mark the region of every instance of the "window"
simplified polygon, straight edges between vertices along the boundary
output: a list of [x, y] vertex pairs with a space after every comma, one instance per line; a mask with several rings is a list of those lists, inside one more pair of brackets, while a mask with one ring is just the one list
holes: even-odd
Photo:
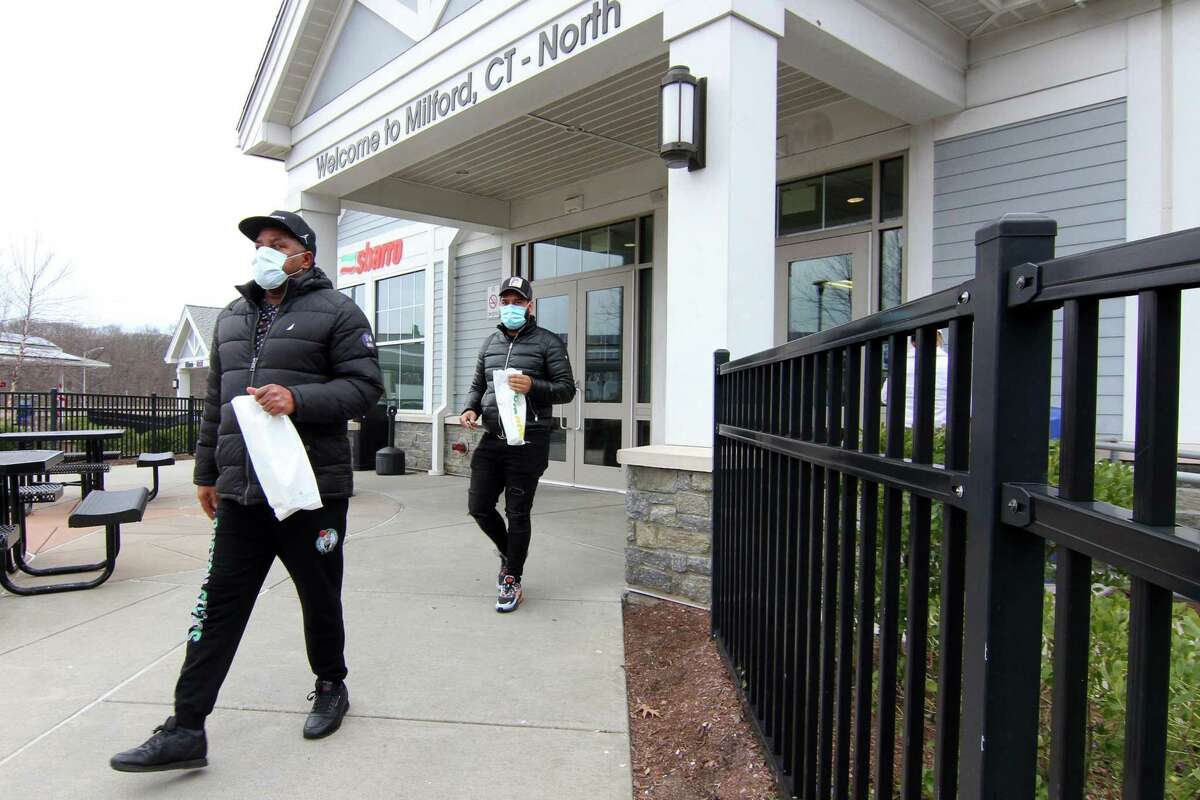
[[381, 280], [376, 283], [376, 305], [375, 326], [380, 365], [383, 372], [386, 399], [402, 410], [422, 410], [424, 406], [425, 368], [425, 272], [422, 270]]
[[778, 190], [777, 207], [777, 229], [780, 236], [802, 233], [867, 222], [872, 219], [873, 179], [874, 166], [869, 164], [781, 185]]
[[[779, 236], [810, 234], [806, 239], [822, 239], [821, 232], [854, 226], [855, 230], [826, 234], [832, 236], [866, 233], [873, 239], [868, 271], [858, 277], [868, 285], [868, 309], [884, 310], [903, 303], [905, 228], [905, 156], [895, 156], [875, 162], [781, 184], [777, 190], [777, 231]], [[818, 264], [806, 262], [790, 267], [788, 276], [789, 340], [849, 321], [850, 277], [834, 273], [847, 271], [844, 264]]]
[[880, 167], [880, 222], [904, 217], [904, 160], [902, 156], [881, 162]]
[[880, 285], [879, 310], [884, 310], [899, 305], [902, 301], [903, 228], [894, 228], [880, 232]]
[[339, 291], [352, 299], [355, 304], [367, 314], [366, 303], [365, 283], [353, 286], [343, 287]]
[[653, 272], [652, 268], [644, 268], [637, 272], [638, 283], [637, 358], [636, 366], [637, 374], [637, 393], [636, 402], [641, 403], [651, 403], [652, 345]]
[[[531, 258], [529, 269], [533, 279], [543, 279], [576, 275], [582, 273], [613, 268], [638, 263], [635, 219], [564, 235], [532, 243], [528, 252]], [[515, 258], [523, 265], [525, 250], [523, 245], [517, 245]]]
[[654, 220], [653, 216], [644, 216], [639, 219], [639, 239], [637, 247], [638, 253], [638, 264], [644, 264], [649, 263], [653, 261], [653, 236]]

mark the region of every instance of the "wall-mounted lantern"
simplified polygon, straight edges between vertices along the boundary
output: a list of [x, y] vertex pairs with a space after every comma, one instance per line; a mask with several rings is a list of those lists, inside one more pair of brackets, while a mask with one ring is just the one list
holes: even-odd
[[694, 77], [686, 66], [672, 66], [662, 79], [660, 97], [660, 157], [665, 161], [668, 168], [686, 168], [691, 171], [703, 168], [705, 164], [706, 94], [706, 79]]

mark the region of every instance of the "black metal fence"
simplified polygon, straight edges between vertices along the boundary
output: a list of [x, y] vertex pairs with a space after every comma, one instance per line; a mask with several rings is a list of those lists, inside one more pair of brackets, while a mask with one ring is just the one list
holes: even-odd
[[[716, 354], [712, 630], [743, 691], [785, 789], [802, 798], [882, 798], [901, 797], [1034, 798], [1040, 733], [1049, 736], [1049, 797], [1084, 798], [1092, 558], [1125, 571], [1132, 579], [1123, 782], [1125, 798], [1161, 798], [1164, 792], [1172, 593], [1200, 601], [1200, 535], [1175, 525], [1181, 289], [1200, 285], [1200, 229], [1053, 260], [1056, 224], [1044, 216], [1010, 215], [978, 231], [976, 277], [957, 287], [733, 362]], [[1093, 501], [1099, 300], [1128, 294], [1138, 296], [1136, 452], [1132, 511]], [[1059, 485], [1047, 486], [1054, 310], [1063, 308], [1062, 421]], [[1054, 594], [1053, 690], [1049, 731], [1040, 730], [1039, 712], [1048, 545], [1052, 546]], [[937, 331], [946, 331], [945, 432], [934, 426]], [[907, 358], [915, 356], [910, 430], [906, 430]], [[886, 407], [880, 415], [886, 362]]]
[[125, 428], [126, 434], [105, 444], [106, 448], [120, 449], [120, 458], [135, 458], [140, 452], [157, 452], [194, 453], [204, 401], [198, 398], [165, 397], [154, 394], [148, 396], [66, 393], [53, 390], [49, 392], [0, 392], [0, 432], [74, 430], [104, 428]]

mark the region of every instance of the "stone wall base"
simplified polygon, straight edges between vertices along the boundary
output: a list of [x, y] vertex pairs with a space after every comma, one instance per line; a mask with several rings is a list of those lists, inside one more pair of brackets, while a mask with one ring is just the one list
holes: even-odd
[[626, 557], [626, 581], [628, 585], [656, 592], [680, 596], [701, 604], [709, 604], [711, 592], [711, 534], [712, 478], [710, 473], [627, 465], [626, 507], [628, 518]]

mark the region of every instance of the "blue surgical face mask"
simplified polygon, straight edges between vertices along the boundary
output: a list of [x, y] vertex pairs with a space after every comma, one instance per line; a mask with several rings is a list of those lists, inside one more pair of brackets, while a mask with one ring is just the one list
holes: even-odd
[[500, 318], [503, 325], [510, 330], [517, 330], [523, 327], [526, 321], [526, 307], [513, 304], [511, 305], [502, 305], [500, 308]]
[[302, 253], [291, 256], [287, 256], [272, 248], [266, 246], [257, 248], [256, 255], [252, 261], [253, 275], [255, 282], [266, 290], [273, 290], [280, 286], [287, 280], [288, 276], [283, 267], [288, 260], [306, 254]]

